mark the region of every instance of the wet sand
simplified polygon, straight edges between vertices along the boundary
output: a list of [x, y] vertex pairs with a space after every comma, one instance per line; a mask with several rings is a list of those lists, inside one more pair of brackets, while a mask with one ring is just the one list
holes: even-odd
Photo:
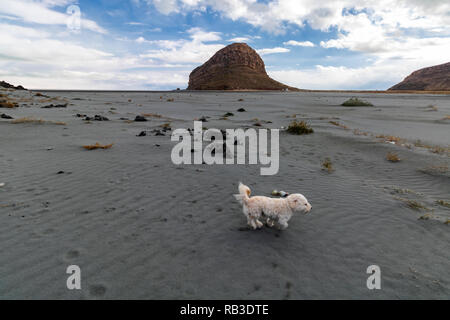
[[[450, 95], [437, 95], [313, 92], [41, 92], [49, 97], [40, 97], [31, 92], [0, 91], [19, 103], [19, 108], [0, 110], [13, 118], [32, 117], [49, 121], [45, 123], [14, 123], [0, 118], [0, 299], [278, 299], [448, 299], [450, 295], [450, 231], [450, 208], [443, 204], [450, 202], [450, 160], [448, 150], [450, 139]], [[307, 120], [316, 132], [302, 137], [280, 132], [280, 170], [276, 176], [260, 176], [260, 165], [173, 165], [170, 158], [173, 143], [168, 132], [163, 136], [156, 136], [151, 131], [170, 121], [172, 128], [192, 128], [194, 118], [209, 117], [204, 127], [221, 129], [253, 127], [256, 117], [265, 129], [286, 127], [293, 120]], [[242, 209], [232, 196], [237, 190], [238, 180], [250, 186], [254, 195], [269, 195], [273, 189], [303, 193], [314, 207], [309, 215], [294, 215], [287, 230], [264, 229], [259, 231], [248, 231]], [[82, 269], [82, 290], [69, 291], [66, 287], [66, 267], [75, 264]], [[370, 264], [381, 267], [382, 290], [368, 290], [366, 269]], [[373, 103], [374, 107], [340, 107], [341, 103], [353, 96], [358, 96]], [[94, 143], [114, 144], [111, 149], [87, 151], [81, 146]], [[119, 120], [152, 113], [162, 117], [147, 117], [147, 122]], [[111, 121], [85, 121], [76, 114], [107, 117]], [[388, 152], [395, 152], [402, 160], [396, 164], [385, 160]], [[327, 157], [335, 170], [330, 173], [320, 166]], [[40, 108], [47, 105], [68, 103], [66, 108]], [[220, 119], [225, 112], [235, 113], [227, 120]], [[148, 136], [136, 137], [141, 131], [148, 131]], [[243, 106], [247, 112], [235, 112]]]

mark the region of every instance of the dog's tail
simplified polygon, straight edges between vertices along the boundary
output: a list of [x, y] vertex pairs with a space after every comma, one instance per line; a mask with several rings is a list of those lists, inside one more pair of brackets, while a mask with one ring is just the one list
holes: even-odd
[[242, 205], [243, 204], [248, 200], [251, 193], [251, 191], [249, 187], [239, 182], [239, 188], [238, 186], [239, 194], [235, 194], [234, 196], [238, 202], [239, 201]]

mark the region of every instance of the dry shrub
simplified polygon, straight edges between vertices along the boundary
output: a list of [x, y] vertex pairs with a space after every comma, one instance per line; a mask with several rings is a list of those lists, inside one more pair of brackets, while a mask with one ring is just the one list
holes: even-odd
[[353, 131], [353, 135], [354, 134], [358, 136], [368, 136], [369, 134], [369, 132], [366, 132], [359, 129], [354, 129]]
[[325, 170], [329, 172], [327, 173], [330, 173], [334, 171], [334, 169], [332, 165], [331, 159], [330, 158], [326, 158], [322, 163], [322, 170]]
[[161, 125], [160, 126], [160, 127], [168, 129], [171, 128], [171, 123], [169, 122], [170, 123], [165, 123]]
[[166, 100], [168, 101], [166, 102], [174, 102], [174, 98], [170, 98]]
[[18, 104], [15, 102], [8, 100], [1, 100], [0, 103], [0, 108], [10, 108], [10, 109], [18, 107]]
[[309, 124], [305, 121], [294, 121], [288, 126], [287, 131], [289, 133], [298, 135], [309, 134], [313, 133], [314, 131]]
[[397, 162], [401, 161], [401, 160], [397, 154], [392, 152], [390, 152], [386, 155], [386, 159], [391, 162]]
[[381, 139], [382, 139], [387, 142], [392, 142], [396, 144], [400, 144], [405, 142], [405, 139], [403, 139], [399, 137], [390, 135], [386, 135], [380, 134], [381, 135], [377, 135], [376, 138]]
[[162, 115], [161, 115], [154, 113], [142, 113], [141, 115], [144, 117], [158, 118], [162, 118]]
[[373, 106], [373, 104], [369, 102], [354, 97], [342, 103], [342, 106], [351, 107], [369, 107]]
[[335, 126], [340, 127], [346, 130], [350, 129], [347, 126], [336, 121], [329, 121], [329, 123]]
[[92, 145], [84, 145], [83, 148], [87, 150], [106, 149], [110, 149], [113, 145], [114, 144], [102, 145], [97, 142], [96, 144]]
[[438, 200], [436, 201], [439, 205], [450, 208], [450, 202], [442, 200]]
[[432, 105], [429, 105], [425, 108], [427, 108], [427, 111], [431, 111], [435, 112], [439, 110], [438, 109], [436, 106]]
[[420, 140], [417, 140], [414, 142], [414, 146], [417, 147], [424, 148], [433, 153], [438, 154], [449, 154], [450, 152], [450, 147], [444, 147], [435, 145], [431, 145], [424, 143]]
[[28, 123], [33, 124], [47, 124], [62, 125], [66, 125], [66, 123], [61, 121], [49, 121], [41, 119], [37, 119], [33, 117], [26, 117], [17, 119], [11, 121], [12, 124], [24, 124]]
[[403, 202], [407, 206], [411, 209], [419, 211], [422, 210], [431, 210], [421, 203], [415, 200], [407, 199], [399, 197], [393, 197], [397, 200], [399, 200]]

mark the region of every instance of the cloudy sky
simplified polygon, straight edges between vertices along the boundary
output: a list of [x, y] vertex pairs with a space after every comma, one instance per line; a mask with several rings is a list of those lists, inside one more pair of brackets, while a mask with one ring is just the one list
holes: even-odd
[[186, 88], [190, 71], [210, 58], [216, 51], [233, 42], [246, 42], [263, 56], [269, 76], [292, 86], [308, 89], [386, 89], [417, 69], [450, 61], [450, 0], [217, 0], [0, 0], [0, 80], [38, 89], [104, 89], [145, 90]]

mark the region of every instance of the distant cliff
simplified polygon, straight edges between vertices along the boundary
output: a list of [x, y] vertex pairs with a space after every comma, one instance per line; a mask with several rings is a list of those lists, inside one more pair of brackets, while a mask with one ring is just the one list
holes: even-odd
[[267, 75], [263, 61], [256, 51], [244, 43], [234, 43], [220, 50], [211, 58], [201, 66], [193, 70], [189, 77], [189, 81], [188, 90], [287, 90], [299, 90], [285, 85], [272, 79]]
[[430, 91], [450, 91], [450, 63], [443, 64], [418, 70], [414, 72], [403, 80], [402, 82], [396, 85], [388, 90], [399, 90]]

